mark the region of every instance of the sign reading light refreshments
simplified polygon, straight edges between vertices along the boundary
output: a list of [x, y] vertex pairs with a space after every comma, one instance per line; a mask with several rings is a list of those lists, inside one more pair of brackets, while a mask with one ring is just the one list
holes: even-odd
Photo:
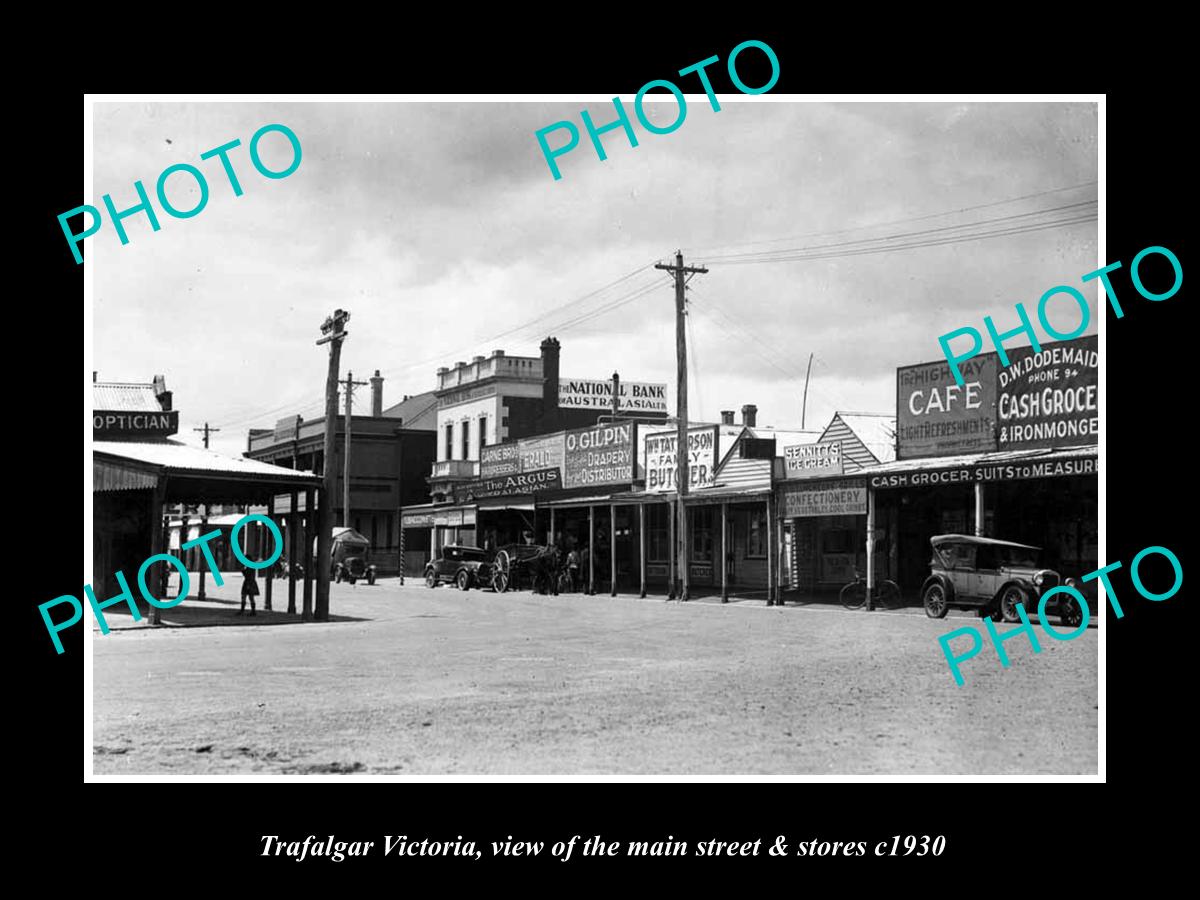
[[[578, 379], [561, 377], [559, 381], [558, 406], [564, 409], [585, 409], [612, 410], [612, 381], [600, 379]], [[666, 385], [622, 381], [620, 385], [619, 411], [668, 412]]]

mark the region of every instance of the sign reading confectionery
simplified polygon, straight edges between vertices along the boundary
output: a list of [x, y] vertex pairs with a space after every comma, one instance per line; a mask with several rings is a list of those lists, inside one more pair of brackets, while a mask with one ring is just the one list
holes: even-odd
[[996, 361], [995, 354], [984, 354], [960, 364], [965, 382], [964, 386], [958, 386], [945, 360], [900, 368], [897, 372], [897, 411], [898, 455], [899, 459], [983, 452], [995, 449]]
[[600, 425], [566, 432], [564, 438], [565, 457], [563, 487], [572, 488], [614, 484], [630, 484], [634, 477], [634, 423]]
[[1000, 370], [998, 400], [999, 450], [1037, 449], [1098, 444], [1099, 431], [1098, 400], [1098, 353], [1097, 336], [1093, 335], [1074, 340], [1042, 345], [1039, 353], [1026, 346], [1007, 352], [1011, 365]]
[[[560, 377], [558, 406], [565, 409], [583, 409], [612, 410], [612, 380], [594, 379], [577, 379]], [[619, 401], [619, 411], [668, 412], [666, 385], [631, 382], [620, 382]]]
[[859, 515], [867, 513], [867, 488], [865, 479], [841, 479], [809, 484], [802, 483], [786, 485], [781, 492], [784, 518], [841, 515]]
[[[645, 491], [650, 492], [675, 491], [678, 468], [677, 445], [677, 433], [673, 431], [647, 434], [645, 438]], [[693, 490], [712, 487], [715, 483], [716, 464], [718, 457], [718, 426], [705, 426], [687, 430], [687, 453], [688, 489]]]
[[797, 479], [844, 474], [840, 440], [821, 444], [817, 443], [790, 445], [785, 445], [781, 448], [784, 462], [784, 479]]
[[177, 433], [179, 414], [178, 410], [146, 412], [95, 410], [93, 414], [93, 439], [100, 441], [119, 439], [134, 439], [144, 437], [164, 437]]

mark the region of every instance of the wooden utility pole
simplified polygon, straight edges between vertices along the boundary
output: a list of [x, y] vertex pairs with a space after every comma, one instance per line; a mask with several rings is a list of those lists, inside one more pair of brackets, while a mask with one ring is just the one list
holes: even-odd
[[216, 428], [211, 428], [209, 423], [205, 422], [203, 428], [194, 428], [193, 432], [203, 432], [203, 441], [205, 449], [209, 449], [209, 440], [210, 432], [218, 432], [222, 429]]
[[810, 356], [807, 367], [806, 374], [802, 405], [802, 412], [801, 429], [805, 429], [806, 408], [807, 394], [812, 363], [814, 354], [810, 352]]
[[685, 294], [688, 275], [708, 273], [707, 268], [684, 266], [681, 250], [677, 251], [675, 265], [656, 264], [655, 268], [672, 272], [675, 282], [677, 369], [677, 460], [676, 483], [679, 537], [675, 551], [679, 555], [680, 590], [677, 596], [680, 601], [688, 601], [689, 581], [689, 535], [687, 526], [685, 500], [688, 488], [687, 434], [689, 421], [687, 401], [687, 362], [685, 332], [686, 299]]
[[352, 401], [354, 386], [365, 386], [367, 382], [357, 382], [353, 380], [352, 371], [348, 371], [347, 379], [340, 383], [344, 386], [345, 394], [344, 459], [343, 473], [344, 491], [343, 527], [349, 528], [351, 521], [350, 488], [351, 466]]
[[315, 603], [315, 619], [321, 622], [328, 619], [329, 609], [330, 559], [333, 522], [333, 498], [336, 492], [336, 472], [334, 467], [338, 387], [341, 346], [348, 333], [344, 328], [350, 317], [350, 312], [339, 309], [320, 326], [324, 336], [316, 344], [330, 344], [326, 391], [323, 456], [323, 484], [318, 501], [317, 536], [317, 557], [313, 564], [316, 568], [317, 584]]

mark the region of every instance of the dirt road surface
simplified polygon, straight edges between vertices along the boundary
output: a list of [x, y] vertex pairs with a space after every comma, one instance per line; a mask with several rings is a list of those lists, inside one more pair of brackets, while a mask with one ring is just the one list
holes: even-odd
[[759, 601], [727, 604], [566, 595], [555, 597], [436, 588], [389, 579], [374, 585], [332, 585], [331, 608], [338, 621], [301, 624], [282, 613], [239, 619], [233, 593], [179, 606], [209, 623], [200, 627], [134, 627], [94, 636], [94, 768], [96, 774], [366, 773], [387, 774], [1095, 774], [1097, 767], [1097, 629], [1069, 642], [1053, 641], [1037, 627], [1043, 650], [1035, 655], [1024, 635], [1005, 643], [1012, 665], [1003, 669], [990, 645], [963, 666], [966, 684], [956, 686], [936, 638], [956, 627], [983, 623], [964, 614], [935, 622], [918, 610], [867, 613], [826, 606], [768, 608]]

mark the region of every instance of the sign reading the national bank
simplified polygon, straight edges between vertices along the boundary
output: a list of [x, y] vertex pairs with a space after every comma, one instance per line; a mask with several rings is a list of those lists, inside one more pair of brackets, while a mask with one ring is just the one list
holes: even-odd
[[97, 410], [93, 414], [93, 440], [133, 439], [147, 437], [163, 437], [178, 433], [178, 410], [147, 412], [112, 411]]
[[[558, 404], [561, 409], [585, 409], [612, 410], [612, 382], [608, 380], [560, 378]], [[633, 382], [620, 382], [619, 411], [668, 412], [666, 389], [666, 384], [652, 384]]]

